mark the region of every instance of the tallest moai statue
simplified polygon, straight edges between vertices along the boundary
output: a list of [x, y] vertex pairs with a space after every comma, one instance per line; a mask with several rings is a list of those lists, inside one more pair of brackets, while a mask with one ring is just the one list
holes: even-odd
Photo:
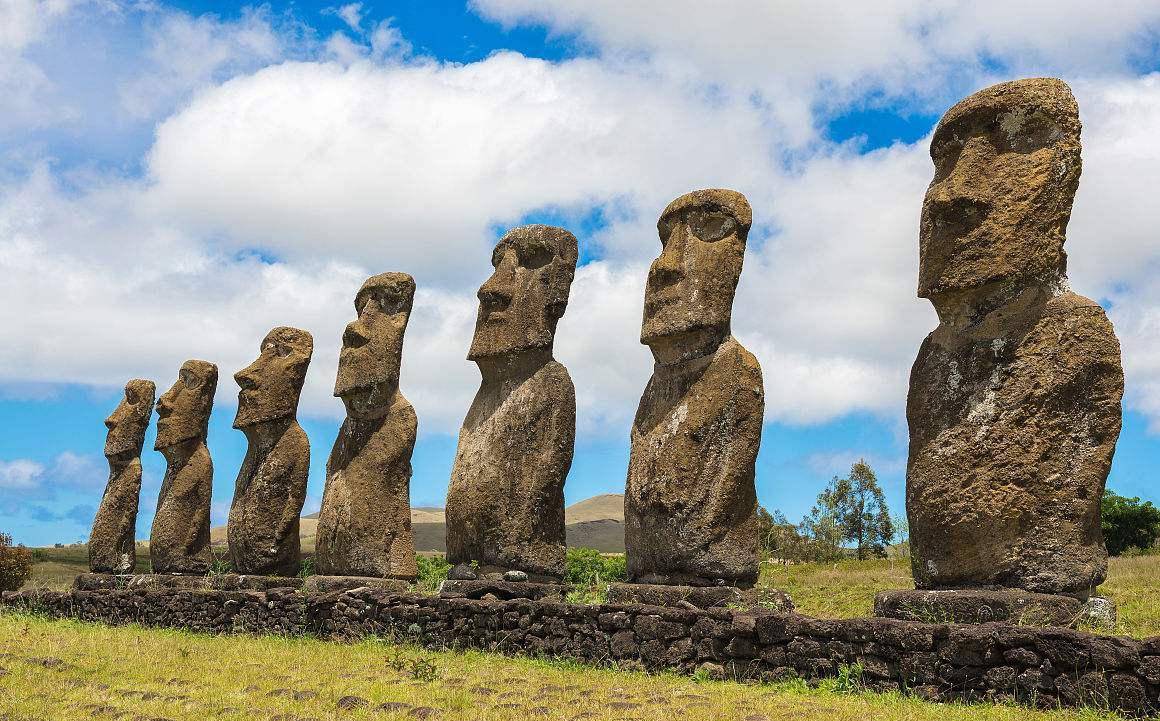
[[922, 210], [918, 296], [931, 300], [940, 324], [923, 342], [912, 370], [907, 406], [910, 441], [906, 491], [915, 582], [919, 589], [996, 587], [1084, 597], [1106, 577], [1107, 562], [1100, 524], [1100, 500], [1121, 426], [1123, 379], [1118, 341], [1103, 310], [1094, 302], [1070, 291], [1066, 279], [1065, 233], [1081, 171], [1080, 121], [1076, 102], [1066, 83], [1055, 79], [1030, 79], [1001, 84], [982, 90], [951, 108], [939, 123], [930, 148], [936, 171]]

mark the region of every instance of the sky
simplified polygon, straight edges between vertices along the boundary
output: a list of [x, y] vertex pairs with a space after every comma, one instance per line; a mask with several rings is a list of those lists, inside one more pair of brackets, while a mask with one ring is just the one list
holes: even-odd
[[[1014, 78], [1050, 75], [1067, 80], [1081, 105], [1084, 168], [1067, 242], [1071, 287], [1105, 306], [1121, 341], [1126, 378], [1125, 417], [1108, 486], [1120, 493], [1160, 501], [1152, 473], [1160, 446], [1160, 132], [1160, 2], [1060, 0], [1046, 13], [1038, 0], [743, 1], [647, 0], [414, 0], [345, 4], [279, 0], [259, 5], [141, 0], [0, 0], [0, 530], [31, 546], [85, 539], [107, 478], [103, 424], [129, 378], [152, 378], [163, 393], [186, 358], [209, 359], [222, 369], [208, 439], [215, 465], [213, 520], [224, 524], [246, 440], [231, 427], [238, 391], [231, 374], [251, 363], [268, 329], [291, 324], [314, 334], [315, 352], [298, 414], [313, 449], [307, 513], [320, 506], [325, 462], [344, 410], [332, 393], [341, 336], [362, 279], [387, 270], [411, 272], [419, 285], [405, 345], [401, 387], [420, 417], [411, 490], [413, 505], [442, 505], [459, 427], [480, 378], [467, 353], [476, 311], [475, 290], [490, 273], [491, 248], [506, 229], [529, 222], [561, 224], [577, 234], [582, 256], [555, 348], [577, 386], [578, 431], [567, 501], [624, 490], [630, 422], [653, 362], [639, 338], [645, 275], [659, 248], [655, 220], [668, 201], [694, 188], [727, 187], [746, 193], [755, 215], [734, 310], [734, 334], [763, 365], [767, 404], [756, 482], [761, 503], [798, 520], [830, 479], [864, 457], [876, 471], [894, 512], [902, 513], [907, 442], [904, 408], [910, 364], [937, 319], [929, 303], [916, 297], [919, 212], [933, 170], [927, 148], [936, 121], [955, 101], [984, 86]], [[147, 537], [164, 467], [149, 430], [137, 537]]]

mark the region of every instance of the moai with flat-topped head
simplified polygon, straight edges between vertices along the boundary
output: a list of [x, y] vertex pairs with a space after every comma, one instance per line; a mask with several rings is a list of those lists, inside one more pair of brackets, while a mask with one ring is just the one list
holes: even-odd
[[279, 327], [270, 331], [262, 342], [258, 359], [233, 376], [239, 385], [238, 410], [233, 426], [245, 433], [248, 443], [247, 452], [238, 475], [228, 521], [228, 544], [234, 572], [244, 574], [296, 576], [300, 569], [300, 514], [305, 500], [310, 460], [309, 438], [296, 420], [297, 406], [313, 350], [312, 335], [307, 331], [289, 327]]
[[1076, 102], [1067, 84], [1055, 79], [1030, 79], [999, 84], [976, 93], [951, 108], [937, 126], [930, 149], [936, 170], [922, 210], [918, 295], [932, 301], [940, 325], [924, 340], [912, 369], [907, 407], [910, 436], [906, 497], [914, 578], [918, 589], [1011, 589], [1084, 598], [1105, 578], [1108, 564], [1100, 526], [1100, 503], [1120, 429], [1123, 381], [1118, 340], [1100, 305], [1071, 291], [1066, 280], [1065, 234], [1081, 172], [1080, 121]]
[[208, 573], [213, 560], [210, 548], [210, 519], [213, 465], [206, 443], [207, 432], [218, 376], [217, 365], [201, 360], [189, 360], [182, 365], [177, 382], [158, 400], [156, 407], [158, 416], [155, 449], [163, 454], [167, 463], [150, 536], [150, 557], [154, 573], [198, 575]]
[[406, 273], [385, 273], [366, 280], [354, 300], [358, 319], [346, 326], [334, 394], [341, 398], [348, 412], [330, 456], [316, 539], [316, 571], [324, 575], [414, 579], [417, 575], [409, 502], [410, 461], [417, 434], [417, 418], [412, 406], [398, 389], [404, 335], [414, 300], [415, 281]]
[[451, 578], [488, 578], [512, 571], [523, 572], [532, 581], [560, 581], [565, 571], [564, 485], [573, 457], [576, 409], [575, 390], [567, 369], [553, 358], [554, 329], [565, 310], [578, 256], [577, 239], [565, 229], [543, 225], [533, 225], [511, 229], [496, 245], [492, 255], [493, 275], [478, 289], [479, 307], [474, 337], [468, 356], [479, 368], [483, 379], [461, 428], [446, 504], [447, 560], [455, 566]]
[[108, 430], [104, 453], [109, 465], [109, 478], [94, 521], [88, 544], [90, 570], [95, 573], [131, 574], [136, 568], [135, 533], [142, 477], [141, 454], [145, 436], [155, 399], [155, 384], [147, 380], [134, 379], [125, 384], [123, 400], [104, 422]]
[[752, 586], [758, 575], [758, 536], [755, 467], [763, 419], [764, 398], [761, 369], [755, 357], [731, 336], [731, 312], [751, 222], [751, 208], [743, 195], [731, 190], [714, 189], [691, 192], [671, 202], [657, 222], [663, 252], [651, 265], [646, 285], [641, 342], [649, 346], [655, 361], [653, 373], [643, 394], [631, 429], [631, 450], [625, 496], [625, 542], [629, 580], [637, 583], [698, 586]]

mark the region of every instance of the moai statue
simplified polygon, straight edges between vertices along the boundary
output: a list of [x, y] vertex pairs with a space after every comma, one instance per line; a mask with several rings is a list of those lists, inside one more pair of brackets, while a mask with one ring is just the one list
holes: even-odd
[[188, 360], [181, 367], [177, 381], [158, 401], [156, 407], [158, 416], [155, 449], [163, 454], [167, 463], [150, 536], [150, 555], [153, 572], [163, 574], [201, 575], [208, 572], [213, 561], [210, 546], [210, 511], [213, 471], [212, 461], [206, 443], [206, 437], [218, 375], [217, 365], [201, 360]]
[[[932, 301], [940, 324], [923, 342], [911, 372], [907, 409], [910, 439], [906, 492], [914, 577], [917, 589], [1001, 588], [1085, 598], [1106, 577], [1107, 563], [1100, 522], [1100, 503], [1120, 429], [1123, 381], [1118, 340], [1103, 310], [1095, 302], [1071, 292], [1066, 279], [1065, 233], [1081, 171], [1080, 123], [1077, 104], [1067, 85], [1058, 79], [1030, 79], [999, 84], [976, 93], [951, 108], [939, 123], [930, 146], [936, 172], [924, 202], [921, 221], [918, 295]], [[978, 620], [996, 617], [992, 608]]]
[[554, 329], [565, 310], [578, 256], [576, 237], [560, 227], [533, 225], [511, 229], [496, 245], [492, 255], [493, 275], [478, 289], [479, 307], [474, 338], [467, 358], [478, 364], [483, 380], [462, 425], [446, 503], [447, 560], [456, 566], [452, 578], [496, 577], [510, 571], [524, 572], [531, 581], [560, 581], [565, 571], [564, 483], [572, 461], [575, 432], [575, 390], [567, 369], [553, 358]]
[[347, 412], [327, 464], [327, 477], [316, 535], [316, 569], [319, 574], [404, 579], [415, 579], [417, 572], [409, 504], [410, 461], [417, 434], [417, 419], [414, 409], [398, 389], [404, 335], [413, 303], [416, 282], [406, 273], [385, 273], [369, 278], [358, 292], [354, 303], [358, 318], [345, 328], [334, 395], [342, 399]]
[[155, 398], [155, 385], [152, 381], [136, 379], [128, 381], [124, 389], [124, 398], [105, 422], [108, 432], [104, 451], [110, 470], [108, 482], [94, 521], [88, 544], [90, 570], [95, 573], [131, 574], [136, 568], [135, 533], [142, 476], [140, 457]]
[[296, 420], [297, 406], [313, 350], [312, 335], [306, 331], [289, 327], [279, 327], [270, 331], [262, 342], [258, 359], [233, 376], [240, 387], [234, 427], [246, 433], [248, 448], [237, 479], [228, 522], [228, 542], [233, 569], [240, 574], [295, 576], [300, 569], [299, 519], [306, 494], [310, 457], [309, 438]]
[[764, 403], [762, 373], [756, 358], [731, 336], [731, 313], [752, 215], [745, 196], [732, 190], [713, 189], [691, 192], [671, 202], [657, 222], [663, 252], [651, 265], [646, 286], [641, 342], [649, 346], [656, 364], [642, 397], [631, 430], [631, 450], [625, 496], [625, 541], [629, 579], [635, 583], [701, 586], [751, 587], [759, 573], [755, 463], [760, 441]]

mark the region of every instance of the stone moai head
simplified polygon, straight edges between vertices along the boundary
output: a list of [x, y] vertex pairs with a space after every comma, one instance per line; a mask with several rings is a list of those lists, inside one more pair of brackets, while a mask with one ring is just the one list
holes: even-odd
[[104, 422], [108, 430], [104, 452], [108, 460], [127, 459], [140, 454], [154, 403], [156, 391], [155, 384], [148, 380], [135, 379], [129, 381], [124, 388], [124, 398]]
[[239, 429], [277, 419], [294, 416], [313, 351], [313, 341], [310, 332], [292, 327], [279, 327], [270, 331], [261, 343], [259, 357], [246, 368], [233, 375], [239, 387], [238, 408], [233, 427]]
[[478, 297], [480, 302], [475, 332], [468, 359], [474, 360], [552, 346], [557, 323], [565, 311], [578, 257], [577, 239], [565, 229], [546, 225], [530, 225], [512, 229], [501, 238], [492, 252], [493, 275], [479, 288]]
[[996, 284], [1058, 283], [1066, 271], [1065, 234], [1081, 172], [1080, 122], [1077, 104], [1067, 84], [1058, 79], [1038, 78], [1003, 83], [979, 91], [950, 108], [938, 124], [930, 148], [936, 171], [925, 197], [921, 221], [918, 296], [935, 300], [942, 294], [976, 289]]
[[344, 333], [334, 394], [342, 399], [350, 416], [374, 415], [387, 409], [398, 389], [403, 341], [414, 299], [415, 283], [409, 274], [393, 272], [374, 276], [366, 280], [356, 295], [355, 306], [358, 318], [347, 326]]
[[722, 336], [729, 332], [733, 300], [742, 267], [747, 235], [752, 223], [750, 204], [742, 194], [728, 189], [708, 189], [691, 192], [672, 201], [661, 215], [657, 225], [663, 251], [651, 264], [646, 286], [641, 341], [652, 348], [655, 356], [659, 346], [681, 343], [683, 338], [705, 331]]
[[201, 360], [188, 360], [181, 366], [178, 379], [172, 387], [158, 399], [156, 406], [158, 417], [155, 450], [162, 450], [189, 440], [206, 436], [213, 400], [218, 378], [217, 365]]

